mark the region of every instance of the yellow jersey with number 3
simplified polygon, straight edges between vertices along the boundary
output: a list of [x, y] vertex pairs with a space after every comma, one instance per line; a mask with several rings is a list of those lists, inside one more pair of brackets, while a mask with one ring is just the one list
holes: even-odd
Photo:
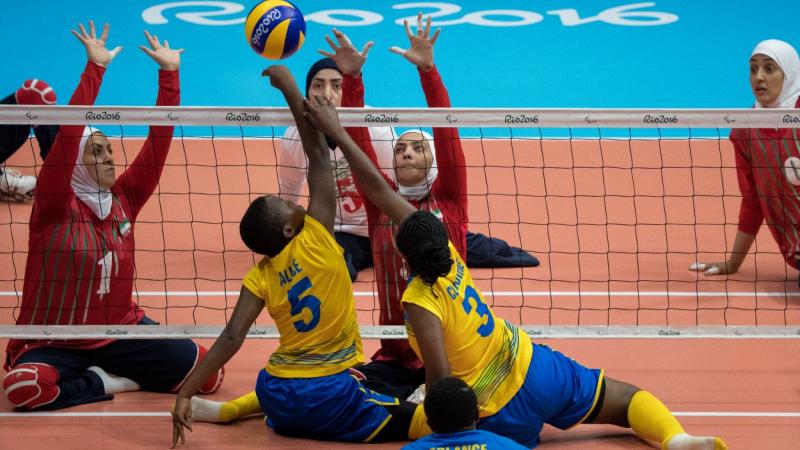
[[356, 315], [351, 281], [343, 256], [343, 251], [333, 237], [317, 220], [306, 214], [303, 228], [278, 255], [272, 258], [265, 257], [252, 268], [243, 280], [244, 287], [262, 299], [280, 334], [280, 346], [270, 357], [265, 370], [273, 376], [287, 378], [311, 378], [335, 374], [364, 361]]
[[[439, 278], [433, 286], [429, 286], [417, 277], [413, 277], [403, 295], [402, 302], [419, 306], [437, 316], [442, 324], [445, 348], [453, 376], [460, 378], [472, 387], [476, 394], [482, 418], [493, 415], [512, 399], [524, 382], [531, 360], [533, 350], [531, 340], [520, 328], [495, 316], [480, 292], [474, 285], [468, 269], [451, 242], [449, 247], [453, 265], [447, 276]], [[423, 359], [411, 324], [406, 320], [406, 326], [412, 348]]]

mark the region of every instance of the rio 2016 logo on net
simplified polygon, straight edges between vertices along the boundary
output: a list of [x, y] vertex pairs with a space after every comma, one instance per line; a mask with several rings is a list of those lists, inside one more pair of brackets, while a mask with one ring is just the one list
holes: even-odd
[[[443, 26], [465, 24], [488, 27], [514, 27], [532, 25], [546, 20], [544, 15], [535, 11], [516, 9], [492, 9], [462, 13], [462, 8], [459, 4], [444, 2], [410, 2], [390, 5], [393, 10], [423, 11], [424, 15], [433, 17], [432, 26]], [[142, 18], [147, 24], [156, 25], [169, 23], [164, 12], [175, 10], [174, 17], [179, 20], [198, 25], [220, 26], [241, 24], [245, 22], [245, 6], [241, 3], [226, 1], [175, 1], [152, 6], [142, 11]], [[572, 8], [548, 10], [544, 14], [557, 17], [563, 26], [570, 27], [599, 22], [620, 26], [630, 26], [634, 27], [667, 25], [678, 21], [679, 17], [674, 13], [647, 10], [656, 6], [655, 1], [625, 4], [605, 9], [593, 16], [589, 15], [581, 16], [578, 10]], [[378, 24], [384, 21], [384, 17], [377, 12], [361, 9], [326, 9], [304, 14], [305, 21], [330, 26], [368, 26]], [[405, 19], [414, 24], [416, 15], [393, 19], [395, 24], [402, 25]]]

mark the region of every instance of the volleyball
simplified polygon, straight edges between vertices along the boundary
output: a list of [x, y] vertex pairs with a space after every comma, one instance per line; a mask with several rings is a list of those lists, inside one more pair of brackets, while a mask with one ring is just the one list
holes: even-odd
[[302, 47], [305, 38], [306, 26], [302, 13], [296, 6], [286, 0], [267, 0], [258, 4], [249, 12], [245, 24], [245, 34], [252, 49], [260, 55], [268, 59], [275, 60], [287, 58], [293, 54]]

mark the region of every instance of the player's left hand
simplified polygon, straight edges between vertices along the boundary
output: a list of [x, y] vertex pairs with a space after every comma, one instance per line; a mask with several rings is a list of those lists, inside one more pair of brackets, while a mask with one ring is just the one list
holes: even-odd
[[184, 49], [171, 49], [167, 40], [163, 40], [163, 46], [159, 41], [157, 36], [151, 36], [145, 29], [144, 33], [150, 48], [143, 46], [138, 47], [147, 54], [164, 70], [178, 70], [180, 65], [180, 54], [183, 53]]
[[370, 41], [366, 43], [360, 52], [355, 48], [349, 38], [342, 32], [334, 28], [333, 33], [338, 43], [338, 45], [326, 34], [325, 38], [334, 53], [318, 50], [319, 53], [334, 60], [342, 74], [357, 77], [360, 75], [362, 67], [366, 60], [370, 49], [374, 45], [374, 41]]
[[328, 136], [332, 136], [338, 131], [342, 129], [335, 106], [329, 98], [316, 95], [313, 101], [304, 99], [305, 109], [304, 116], [318, 129]]
[[408, 50], [395, 46], [391, 47], [390, 51], [405, 57], [409, 61], [422, 70], [429, 70], [434, 66], [433, 47], [441, 31], [441, 27], [437, 29], [431, 37], [430, 32], [432, 19], [429, 15], [423, 29], [423, 14], [420, 12], [417, 17], [417, 28], [416, 35], [412, 32], [407, 20], [404, 20], [404, 26], [411, 45]]
[[176, 448], [178, 444], [178, 440], [180, 437], [180, 444], [185, 444], [186, 441], [184, 431], [184, 427], [192, 431], [191, 422], [192, 422], [191, 417], [192, 413], [191, 408], [191, 398], [179, 396], [176, 397], [176, 401], [172, 412], [173, 424], [173, 431], [172, 444], [171, 448]]

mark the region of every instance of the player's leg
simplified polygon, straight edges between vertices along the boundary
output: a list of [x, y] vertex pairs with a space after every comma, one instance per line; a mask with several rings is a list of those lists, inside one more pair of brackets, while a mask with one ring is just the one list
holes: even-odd
[[[118, 340], [95, 351], [94, 364], [111, 374], [132, 380], [140, 385], [141, 389], [154, 392], [176, 392], [181, 386], [191, 372], [205, 357], [207, 349], [189, 339], [143, 339], [141, 340]], [[210, 394], [218, 389], [224, 379], [224, 367], [208, 379], [198, 392], [202, 394]], [[138, 325], [151, 325], [157, 323], [146, 317], [140, 321]]]
[[359, 272], [373, 265], [372, 255], [370, 242], [368, 238], [344, 232], [335, 232], [334, 235], [337, 242], [344, 250], [344, 257], [351, 280], [355, 281]]
[[726, 445], [719, 437], [693, 436], [686, 433], [681, 425], [671, 412], [660, 400], [650, 393], [630, 384], [606, 377], [605, 382], [605, 391], [596, 416], [587, 422], [599, 424], [612, 424], [632, 429], [638, 436], [644, 439], [661, 443], [663, 449], [670, 450], [720, 450], [727, 449]]
[[305, 379], [291, 379], [275, 377], [262, 370], [259, 374], [256, 393], [267, 417], [267, 424], [280, 434], [297, 437], [354, 442], [371, 442], [391, 440], [408, 440], [411, 422], [418, 406], [367, 389], [347, 372], [321, 377]]
[[421, 385], [425, 383], [425, 377], [424, 368], [416, 369], [410, 369], [395, 361], [373, 361], [369, 363], [356, 368], [366, 377], [362, 382], [363, 385], [374, 391], [397, 398], [406, 399]]
[[629, 384], [605, 377], [601, 370], [588, 368], [558, 352], [542, 345], [536, 345], [534, 349], [533, 369], [537, 375], [537, 389], [542, 391], [540, 403], [546, 406], [543, 416], [546, 422], [560, 429], [566, 429], [581, 423], [611, 424], [632, 429], [641, 438], [660, 443], [665, 450], [721, 450], [727, 448], [721, 439], [712, 437], [697, 437], [686, 434], [680, 424], [662, 402], [649, 393]]
[[221, 402], [202, 398], [194, 395], [191, 400], [192, 418], [195, 421], [218, 423], [225, 423], [251, 416], [264, 413], [262, 409], [255, 391], [251, 392], [229, 401]]
[[12, 405], [23, 410], [54, 410], [82, 404], [112, 399], [113, 395], [107, 394], [101, 379], [97, 374], [87, 369], [91, 363], [86, 352], [55, 348], [37, 348], [24, 353], [4, 377], [2, 381], [2, 386], [6, 397]]
[[[55, 93], [48, 84], [40, 80], [26, 80], [16, 92], [0, 100], [0, 104], [21, 105], [44, 105], [55, 104], [56, 98]], [[35, 177], [22, 174], [17, 170], [0, 168], [0, 200], [26, 201], [31, 199], [36, 182]], [[4, 162], [20, 148], [24, 145], [29, 136], [31, 127], [27, 125], [0, 125], [0, 165]], [[40, 133], [46, 138], [55, 129], [57, 133], [57, 127], [47, 126], [38, 126], [33, 129], [44, 127]], [[45, 145], [48, 151], [52, 143], [52, 137]], [[41, 150], [43, 142], [39, 139]]]

